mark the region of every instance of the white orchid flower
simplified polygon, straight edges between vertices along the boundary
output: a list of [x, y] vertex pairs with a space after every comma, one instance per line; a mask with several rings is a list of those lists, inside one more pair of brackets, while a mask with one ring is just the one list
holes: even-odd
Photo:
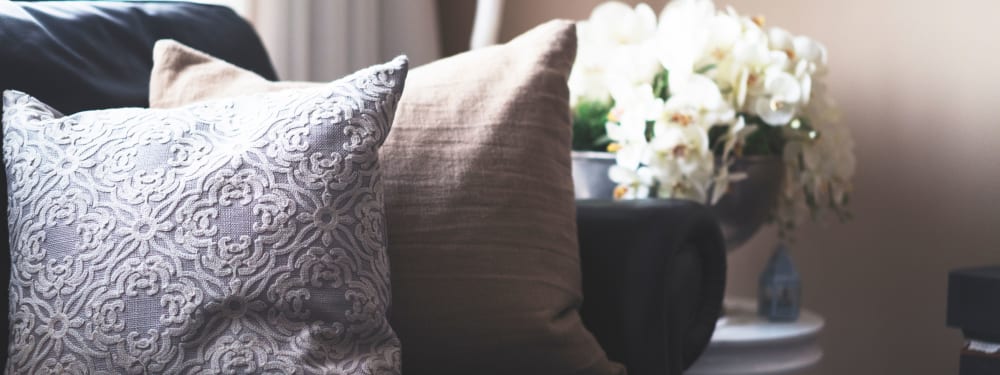
[[705, 55], [701, 62], [702, 66], [709, 64], [721, 65], [732, 58], [732, 51], [734, 46], [739, 40], [743, 38], [743, 24], [740, 17], [731, 12], [717, 14], [713, 17], [708, 25], [709, 35], [706, 44]]
[[709, 152], [708, 134], [704, 128], [688, 126], [678, 126], [673, 124], [663, 123], [656, 123], [653, 127], [653, 137], [649, 144], [650, 150], [655, 153], [661, 154], [676, 159], [681, 159], [696, 155], [701, 155]]
[[574, 64], [568, 79], [568, 84], [571, 94], [571, 105], [575, 106], [580, 100], [585, 99], [600, 101], [605, 101], [609, 99], [610, 95], [606, 79], [606, 66], [603, 56], [603, 52], [597, 40], [600, 33], [592, 28], [590, 23], [586, 21], [577, 22], [576, 28], [578, 39], [578, 47]]
[[629, 45], [640, 44], [644, 41], [654, 36], [657, 28], [657, 20], [655, 12], [646, 4], [640, 4], [633, 8], [622, 2], [610, 1], [597, 6], [592, 12], [587, 21], [594, 31], [593, 38], [600, 38], [595, 40], [599, 45]]
[[658, 122], [670, 123], [683, 126], [694, 125], [707, 130], [711, 126], [721, 124], [727, 124], [733, 120], [735, 112], [731, 105], [724, 98], [715, 82], [707, 77], [700, 75], [690, 75], [679, 77], [671, 77], [670, 90], [671, 96], [664, 105], [661, 114], [654, 120]]
[[768, 40], [770, 49], [783, 52], [790, 58], [788, 59], [796, 60], [796, 54], [794, 40], [796, 37], [786, 30], [778, 27], [772, 27], [767, 32]]
[[658, 123], [654, 125], [654, 136], [650, 142], [645, 163], [651, 168], [659, 183], [657, 192], [658, 196], [687, 199], [703, 202], [714, 167], [714, 161], [708, 146], [708, 135], [704, 128], [692, 126], [679, 126], [674, 124]]
[[652, 87], [648, 84], [633, 86], [615, 83], [612, 87], [612, 96], [615, 100], [615, 106], [609, 114], [609, 121], [605, 126], [608, 137], [622, 146], [628, 143], [646, 143], [646, 122], [655, 116], [662, 112], [663, 103], [662, 99], [656, 98], [653, 93]]
[[822, 73], [825, 69], [827, 56], [825, 47], [810, 38], [803, 36], [795, 36], [782, 28], [772, 28], [767, 32], [771, 49], [783, 52], [787, 55], [791, 66], [793, 75], [798, 79], [801, 90], [801, 105], [807, 105], [811, 99], [813, 75]]
[[796, 36], [793, 41], [793, 46], [796, 60], [807, 61], [812, 65], [810, 68], [810, 74], [822, 73], [827, 64], [827, 50], [822, 44], [805, 36]]
[[[707, 26], [709, 30], [709, 37], [702, 57], [696, 63], [696, 71], [713, 79], [730, 102], [742, 106], [742, 102], [738, 103], [735, 99], [740, 82], [746, 83], [746, 79], [740, 80], [741, 71], [747, 65], [743, 62], [738, 60], [734, 54], [737, 45], [758, 44], [767, 38], [751, 20], [739, 16], [730, 6], [726, 12], [719, 12]], [[741, 96], [745, 98], [745, 93]]]
[[609, 168], [608, 174], [610, 179], [617, 184], [614, 194], [614, 199], [642, 199], [650, 197], [651, 187], [656, 183], [651, 170], [647, 167], [641, 167], [637, 169], [631, 169], [623, 167], [619, 165], [614, 165]]
[[674, 0], [667, 4], [661, 13], [659, 26], [656, 37], [656, 46], [660, 63], [670, 72], [671, 78], [692, 73], [695, 68], [695, 64], [703, 55], [710, 36], [709, 28], [704, 27], [715, 17], [715, 7], [711, 0]]
[[795, 76], [799, 79], [802, 90], [802, 104], [807, 105], [810, 101], [812, 97], [813, 85], [813, 76], [820, 76], [826, 73], [827, 55], [826, 48], [821, 44], [807, 37], [799, 36], [794, 39], [794, 46], [796, 53], [796, 57], [799, 59], [795, 70]]
[[610, 97], [609, 92], [607, 88], [605, 76], [603, 69], [591, 66], [589, 67], [584, 64], [576, 64], [573, 69], [568, 79], [567, 83], [571, 94], [570, 103], [571, 107], [575, 107], [581, 100], [590, 100], [602, 102], [607, 101]]
[[652, 171], [647, 167], [642, 165], [642, 161], [648, 152], [648, 145], [644, 142], [632, 142], [624, 144], [616, 153], [616, 164], [609, 168], [608, 177], [617, 184], [614, 194], [615, 199], [638, 199], [650, 197], [650, 188], [656, 183]]
[[653, 44], [653, 39], [656, 34], [657, 20], [654, 11], [647, 4], [639, 4], [634, 9], [623, 3], [615, 2], [607, 2], [594, 9], [589, 20], [589, 27], [603, 38], [595, 41], [601, 58], [605, 65], [605, 82], [618, 82], [637, 84], [650, 82], [660, 68]]
[[631, 85], [648, 84], [662, 69], [657, 57], [656, 51], [652, 41], [647, 41], [641, 44], [619, 46], [605, 50], [602, 58], [605, 59], [605, 81], [611, 84], [626, 84]]
[[622, 144], [619, 150], [615, 152], [616, 165], [631, 170], [636, 170], [640, 167], [648, 152], [648, 144], [644, 142], [634, 142]]
[[[656, 193], [658, 197], [665, 198], [685, 199], [705, 203], [711, 182], [714, 165], [713, 159], [709, 156], [699, 155], [694, 155], [687, 158], [674, 160], [660, 159], [650, 167], [656, 174], [658, 182]], [[686, 174], [683, 170], [687, 170]]]
[[823, 45], [805, 36], [795, 36], [786, 30], [776, 27], [768, 30], [768, 36], [769, 44], [771, 49], [785, 53], [791, 63], [797, 64], [801, 61], [805, 61], [810, 64], [808, 74], [814, 74], [817, 70], [826, 66], [827, 60], [827, 51]]
[[[827, 52], [822, 44], [779, 28], [764, 28], [764, 18], [739, 16], [731, 7], [718, 13], [711, 0], [673, 0], [657, 17], [647, 5], [632, 7], [618, 1], [597, 6], [589, 19], [578, 23], [578, 55], [569, 82], [573, 104], [583, 97], [614, 102], [606, 124], [607, 136], [614, 141], [615, 164], [607, 174], [616, 183], [615, 198], [634, 199], [649, 197], [688, 199], [711, 204], [717, 203], [732, 183], [746, 177], [745, 173], [730, 172], [733, 162], [740, 157], [739, 148], [757, 128], [746, 123], [753, 116], [772, 126], [796, 126], [795, 118], [808, 119], [816, 132], [803, 139], [796, 130], [781, 131], [786, 135], [784, 192], [776, 210], [779, 223], [793, 223], [797, 217], [795, 205], [806, 205], [806, 194], [816, 199], [809, 205], [843, 208], [855, 166], [849, 135], [837, 128], [822, 76], [826, 72]], [[658, 98], [652, 90], [654, 77], [665, 68], [669, 71], [668, 99]], [[715, 126], [727, 127], [718, 144], [709, 144], [708, 133]], [[713, 146], [722, 152], [717, 160]]]
[[648, 83], [635, 85], [619, 82], [613, 82], [610, 86], [611, 94], [615, 101], [615, 107], [613, 111], [616, 113], [629, 112], [639, 113], [644, 119], [650, 119], [657, 115], [663, 106], [663, 100], [655, 96], [652, 86]]
[[576, 27], [577, 31], [578, 47], [576, 60], [568, 81], [571, 93], [571, 105], [575, 105], [583, 98], [600, 101], [608, 100], [609, 95], [608, 82], [624, 80], [636, 83], [651, 80], [659, 69], [656, 55], [650, 47], [650, 41], [656, 35], [657, 22], [655, 12], [647, 5], [641, 4], [633, 8], [619, 2], [607, 2], [595, 8], [588, 20], [578, 22]]
[[781, 70], [788, 64], [788, 59], [786, 54], [780, 51], [774, 51], [770, 49], [766, 38], [746, 38], [737, 42], [733, 48], [733, 62], [734, 66], [732, 76], [737, 81], [731, 85], [735, 88], [733, 102], [737, 108], [743, 109], [750, 98], [760, 95], [764, 90], [764, 77], [768, 71]]
[[622, 146], [632, 144], [640, 144], [646, 142], [646, 121], [644, 117], [636, 111], [624, 112], [618, 122], [609, 121], [605, 125], [605, 127], [608, 138]]
[[765, 78], [763, 95], [756, 98], [752, 110], [766, 123], [773, 126], [781, 126], [786, 125], [794, 118], [798, 111], [801, 97], [801, 88], [798, 80], [790, 74], [779, 71], [770, 71]]
[[741, 40], [735, 45], [733, 54], [736, 61], [750, 68], [752, 73], [762, 73], [771, 70], [778, 69], [783, 70], [787, 67], [789, 59], [787, 54], [782, 51], [775, 51], [770, 49], [767, 40]]
[[813, 83], [812, 77], [810, 73], [808, 73], [810, 63], [805, 60], [800, 60], [797, 65], [794, 74], [799, 81], [801, 93], [800, 103], [804, 106], [808, 105], [812, 97], [813, 87], [812, 83]]

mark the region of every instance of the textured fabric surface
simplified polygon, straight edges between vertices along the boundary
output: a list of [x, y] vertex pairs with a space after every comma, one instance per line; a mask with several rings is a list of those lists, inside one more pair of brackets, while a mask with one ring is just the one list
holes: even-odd
[[[150, 52], [155, 41], [164, 38], [172, 38], [273, 79], [275, 74], [265, 50], [251, 25], [228, 7], [180, 2], [56, 1], [34, 2], [16, 2], [0, 0], [0, 92], [11, 89], [27, 92], [64, 113], [128, 106], [147, 106], [149, 76], [152, 63]], [[0, 216], [0, 290], [7, 291], [10, 277], [7, 216]], [[7, 353], [9, 295], [4, 291], [0, 296], [0, 345], [0, 353]], [[6, 179], [0, 172], [0, 207], [7, 207]], [[0, 368], [4, 367], [6, 357], [0, 354]]]
[[[149, 84], [149, 103], [151, 108], [171, 108], [194, 102], [202, 99], [231, 97], [251, 93], [257, 93], [315, 86], [317, 83], [289, 82], [278, 82], [270, 81], [254, 73], [170, 39], [156, 41], [153, 48], [153, 66]], [[238, 85], [230, 84], [239, 81]]]
[[122, 109], [93, 111], [64, 116], [29, 95], [10, 90], [4, 93], [3, 149], [10, 197], [12, 331], [7, 371], [18, 374], [61, 373], [93, 374], [128, 373], [158, 374], [277, 373], [399, 374], [400, 344], [388, 322], [390, 293], [383, 192], [378, 150], [389, 131], [407, 71], [405, 57], [367, 69], [343, 79], [311, 89], [206, 102], [172, 110]]
[[[403, 342], [403, 368], [407, 374], [613, 374], [625, 372], [620, 365], [608, 361], [602, 349], [582, 324], [578, 312], [582, 297], [572, 181], [570, 174], [570, 124], [566, 81], [575, 53], [575, 30], [571, 22], [552, 20], [505, 44], [461, 54], [411, 70], [394, 126], [382, 150], [393, 276], [393, 325]], [[263, 88], [260, 78], [230, 66], [225, 73], [201, 63], [188, 67], [165, 63], [200, 58], [159, 55], [154, 63], [153, 82], [160, 73], [191, 78], [163, 80], [149, 92], [153, 103], [178, 99], [192, 82], [211, 82], [212, 87], [196, 89], [207, 98]], [[287, 88], [289, 83], [264, 88], [272, 91]], [[171, 53], [185, 53], [185, 48], [173, 48]]]

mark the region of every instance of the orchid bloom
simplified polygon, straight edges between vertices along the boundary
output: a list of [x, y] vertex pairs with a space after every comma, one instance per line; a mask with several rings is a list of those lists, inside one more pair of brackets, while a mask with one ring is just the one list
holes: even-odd
[[778, 71], [772, 71], [767, 75], [765, 80], [763, 94], [755, 99], [752, 109], [768, 124], [774, 126], [785, 126], [794, 118], [798, 111], [802, 94], [799, 82], [790, 74]]
[[659, 68], [650, 44], [657, 28], [657, 20], [654, 12], [647, 4], [640, 4], [634, 8], [619, 2], [607, 2], [595, 8], [589, 19], [577, 23], [578, 49], [576, 60], [568, 82], [573, 94], [571, 100], [574, 104], [582, 98], [601, 101], [608, 99], [608, 83], [624, 80], [635, 83], [650, 80]]
[[662, 113], [655, 120], [659, 122], [665, 122], [683, 126], [692, 125], [707, 129], [715, 125], [730, 123], [734, 118], [735, 112], [730, 104], [723, 98], [717, 85], [710, 79], [701, 75], [691, 75], [672, 79], [670, 84], [671, 98], [664, 104]]

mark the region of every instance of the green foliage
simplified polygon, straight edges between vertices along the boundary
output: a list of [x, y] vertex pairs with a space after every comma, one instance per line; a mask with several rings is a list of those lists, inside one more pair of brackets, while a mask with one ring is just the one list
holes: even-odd
[[669, 70], [664, 69], [653, 78], [652, 86], [653, 92], [656, 97], [664, 100], [665, 101], [670, 98], [669, 91]]
[[612, 107], [612, 101], [594, 101], [586, 100], [578, 103], [573, 112], [573, 127], [572, 146], [574, 150], [587, 151], [606, 151], [608, 145], [611, 141], [606, 134], [605, 126], [608, 114]]
[[[608, 146], [612, 141], [607, 137], [605, 125], [608, 120], [608, 115], [613, 106], [613, 100], [601, 101], [581, 100], [573, 110], [573, 149], [583, 151], [606, 151]], [[652, 86], [655, 96], [664, 100], [669, 99], [669, 74], [668, 70], [663, 70], [653, 78]], [[651, 126], [647, 132], [647, 136], [651, 137]]]

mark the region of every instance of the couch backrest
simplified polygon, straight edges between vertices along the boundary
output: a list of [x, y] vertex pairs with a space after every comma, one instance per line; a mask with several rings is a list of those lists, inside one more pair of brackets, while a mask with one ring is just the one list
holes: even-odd
[[170, 2], [16, 2], [0, 1], [0, 89], [17, 89], [36, 97], [66, 114], [92, 109], [147, 105], [149, 75], [152, 65], [152, 47], [156, 40], [169, 38], [221, 58], [270, 79], [275, 79], [274, 69], [258, 37], [250, 25], [229, 8], [214, 5]]
[[[251, 26], [229, 8], [211, 5], [174, 2], [14, 2], [0, 0], [0, 90], [14, 89], [28, 93], [66, 114], [93, 109], [135, 106], [147, 107], [149, 77], [152, 66], [152, 49], [156, 40], [169, 38], [217, 56], [269, 79], [277, 79], [274, 69], [260, 40]], [[7, 357], [10, 259], [7, 215], [5, 211], [0, 217], [0, 299], [0, 315], [2, 319], [0, 346], [0, 369], [4, 368]], [[0, 172], [0, 207], [7, 207], [6, 175]]]

